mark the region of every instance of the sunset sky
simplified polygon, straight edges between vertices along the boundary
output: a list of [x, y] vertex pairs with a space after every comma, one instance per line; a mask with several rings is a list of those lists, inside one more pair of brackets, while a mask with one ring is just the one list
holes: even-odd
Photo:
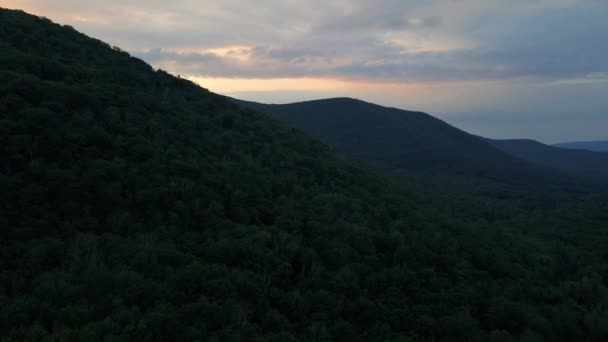
[[550, 143], [563, 141], [608, 139], [608, 1], [604, 0], [417, 0], [347, 1], [291, 0], [223, 1], [175, 0], [103, 0], [0, 0], [0, 7], [15, 8], [46, 17], [117, 46], [157, 67], [190, 79], [215, 92], [255, 101], [278, 103], [339, 96], [349, 96], [384, 105], [427, 112], [469, 132], [496, 138], [531, 138]]

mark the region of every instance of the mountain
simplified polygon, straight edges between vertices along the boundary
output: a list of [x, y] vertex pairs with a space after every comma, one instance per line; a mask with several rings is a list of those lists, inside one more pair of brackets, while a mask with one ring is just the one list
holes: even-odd
[[580, 177], [602, 181], [608, 181], [608, 153], [605, 153], [582, 150], [568, 149], [546, 145], [533, 140], [521, 139], [505, 140], [483, 139], [494, 146], [505, 152], [530, 162], [560, 170]]
[[243, 109], [193, 83], [153, 68], [118, 48], [86, 36], [69, 27], [21, 12], [0, 9], [0, 282], [0, 341], [244, 341], [571, 340], [602, 341], [608, 338], [607, 258], [607, 201], [572, 198], [568, 203], [541, 195], [544, 206], [521, 207], [507, 201], [500, 203], [453, 194], [454, 200], [444, 201], [422, 187], [415, 192], [368, 172], [306, 134], [252, 110]]
[[241, 105], [252, 108], [301, 129], [334, 147], [338, 150], [356, 159], [398, 175], [464, 179], [478, 181], [482, 180], [529, 187], [557, 183], [564, 185], [573, 183], [571, 179], [551, 170], [531, 164], [504, 152], [470, 134], [460, 130], [428, 114], [385, 107], [350, 98], [335, 98], [280, 105], [266, 104], [237, 100], [232, 100]]
[[557, 147], [571, 149], [578, 149], [594, 151], [599, 152], [608, 152], [608, 141], [589, 141], [587, 142], [571, 142], [561, 143], [553, 145]]

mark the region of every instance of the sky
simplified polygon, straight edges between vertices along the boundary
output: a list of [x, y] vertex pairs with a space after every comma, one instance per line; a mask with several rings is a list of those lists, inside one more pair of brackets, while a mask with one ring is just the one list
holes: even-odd
[[192, 80], [215, 92], [248, 100], [270, 103], [282, 103], [341, 96], [353, 97], [383, 105], [427, 112], [469, 132], [494, 138], [530, 138], [549, 143], [578, 140], [608, 140], [608, 0], [306, 0], [202, 0], [0, 0], [0, 7], [21, 9], [73, 27], [86, 34], [120, 47], [156, 67]]

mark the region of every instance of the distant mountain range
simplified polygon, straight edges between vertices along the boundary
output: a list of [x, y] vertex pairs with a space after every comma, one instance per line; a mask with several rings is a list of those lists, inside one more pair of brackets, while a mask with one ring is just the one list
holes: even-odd
[[608, 152], [608, 141], [589, 141], [585, 142], [568, 142], [552, 145], [557, 147], [571, 149], [578, 149], [594, 151], [599, 152]]
[[[608, 179], [603, 173], [608, 165], [608, 156], [594, 152], [572, 151], [530, 142], [530, 146], [514, 141], [500, 141], [480, 138], [458, 129], [428, 114], [385, 107], [350, 98], [336, 98], [288, 104], [275, 105], [235, 100], [239, 104], [255, 109], [303, 130], [356, 159], [400, 174], [465, 178], [478, 180], [483, 179], [505, 183], [534, 185], [559, 182], [568, 182], [563, 175], [581, 176], [591, 179]], [[545, 156], [539, 147], [544, 147], [553, 154]]]
[[523, 139], [501, 140], [488, 139], [484, 138], [484, 140], [501, 150], [512, 155], [533, 163], [542, 165], [556, 169], [581, 177], [591, 179], [608, 181], [608, 153], [595, 152], [587, 150], [567, 149], [543, 144], [533, 140]]

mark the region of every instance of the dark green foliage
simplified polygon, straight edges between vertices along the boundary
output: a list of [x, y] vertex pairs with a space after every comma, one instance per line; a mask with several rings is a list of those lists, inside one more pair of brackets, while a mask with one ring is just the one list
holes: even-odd
[[528, 207], [506, 201], [500, 207], [491, 198], [440, 194], [413, 184], [410, 192], [359, 168], [301, 132], [237, 106], [188, 82], [152, 68], [122, 51], [41, 18], [0, 9], [0, 339], [8, 341], [40, 340], [177, 341], [285, 341], [540, 340], [606, 340], [608, 320], [606, 202], [575, 200], [565, 203], [539, 195]]

